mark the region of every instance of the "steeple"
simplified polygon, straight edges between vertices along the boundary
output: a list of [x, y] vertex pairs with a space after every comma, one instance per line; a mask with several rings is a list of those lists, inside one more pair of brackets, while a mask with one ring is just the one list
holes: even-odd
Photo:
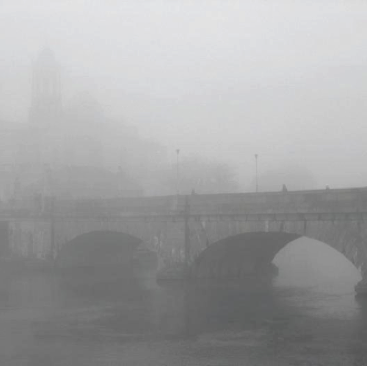
[[60, 116], [62, 107], [60, 75], [60, 68], [56, 60], [53, 52], [49, 47], [45, 47], [39, 54], [37, 59], [33, 65], [32, 94], [32, 98], [30, 112], [30, 121], [33, 123], [51, 123]]

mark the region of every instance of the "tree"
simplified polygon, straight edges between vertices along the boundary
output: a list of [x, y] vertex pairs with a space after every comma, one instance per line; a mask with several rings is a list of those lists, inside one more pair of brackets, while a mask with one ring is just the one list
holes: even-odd
[[[225, 163], [206, 160], [202, 158], [196, 157], [194, 158], [186, 158], [179, 163], [179, 190], [181, 194], [189, 194], [193, 191], [196, 193], [226, 193], [238, 191], [238, 185], [235, 173], [232, 167]], [[176, 192], [177, 181], [176, 172], [177, 166], [173, 165], [164, 172], [161, 172], [161, 179], [168, 188], [170, 192]]]

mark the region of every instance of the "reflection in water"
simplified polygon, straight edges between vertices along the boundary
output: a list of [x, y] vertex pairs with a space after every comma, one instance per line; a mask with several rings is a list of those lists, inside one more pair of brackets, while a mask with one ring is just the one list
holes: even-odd
[[367, 343], [367, 298], [361, 297], [357, 297], [358, 308], [359, 312], [356, 318], [356, 325], [353, 333], [351, 339], [350, 349], [350, 353], [354, 356], [354, 366], [367, 365], [367, 352], [365, 351]]
[[0, 365], [7, 365], [132, 365], [314, 365], [366, 365], [367, 347], [367, 301], [355, 300], [352, 284], [339, 282], [338, 290], [327, 287], [331, 282], [326, 278], [325, 288], [297, 287], [282, 279], [282, 266], [280, 276], [275, 283], [253, 282], [245, 283], [223, 282], [217, 283], [201, 282], [193, 284], [175, 283], [158, 285], [154, 278], [122, 278], [118, 276], [93, 276], [75, 272], [64, 275], [48, 273], [16, 276], [11, 278], [3, 278], [0, 282]]

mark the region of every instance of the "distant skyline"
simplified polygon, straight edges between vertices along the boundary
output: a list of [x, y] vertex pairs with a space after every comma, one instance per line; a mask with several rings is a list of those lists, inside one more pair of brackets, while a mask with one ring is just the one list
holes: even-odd
[[29, 106], [31, 64], [44, 44], [52, 47], [64, 72], [65, 97], [87, 90], [99, 100], [107, 114], [124, 119], [126, 123], [136, 125], [143, 136], [155, 139], [168, 146], [173, 161], [176, 148], [180, 148], [182, 157], [198, 154], [234, 164], [244, 184], [254, 179], [254, 154], [259, 153], [259, 173], [295, 165], [303, 166], [314, 175], [320, 188], [367, 185], [365, 134], [365, 121], [367, 117], [367, 50], [365, 46], [367, 31], [367, 4], [360, 1], [351, 2], [339, 1], [328, 2], [281, 1], [273, 4], [247, 1], [175, 1], [106, 1], [102, 2], [80, 1], [38, 1], [2, 0], [0, 7], [0, 39], [2, 46], [0, 61], [0, 119], [25, 121]]

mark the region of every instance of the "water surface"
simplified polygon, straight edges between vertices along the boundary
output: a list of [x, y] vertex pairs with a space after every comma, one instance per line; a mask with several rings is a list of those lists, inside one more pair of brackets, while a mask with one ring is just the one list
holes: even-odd
[[122, 280], [105, 279], [91, 280], [86, 276], [62, 277], [48, 273], [25, 274], [1, 279], [0, 284], [0, 365], [78, 365], [82, 366], [101, 365], [173, 365], [213, 366], [246, 365], [367, 365], [367, 301], [357, 301], [354, 296], [354, 285], [358, 279], [353, 273], [343, 269], [344, 276], [332, 276], [330, 268], [326, 277], [316, 271], [318, 281], [305, 281], [306, 271], [300, 267], [303, 283], [297, 282], [297, 276], [288, 276], [293, 269], [286, 257], [278, 259], [281, 265], [279, 278], [273, 283], [259, 282], [251, 285], [242, 283], [210, 283], [158, 285], [154, 278]]

